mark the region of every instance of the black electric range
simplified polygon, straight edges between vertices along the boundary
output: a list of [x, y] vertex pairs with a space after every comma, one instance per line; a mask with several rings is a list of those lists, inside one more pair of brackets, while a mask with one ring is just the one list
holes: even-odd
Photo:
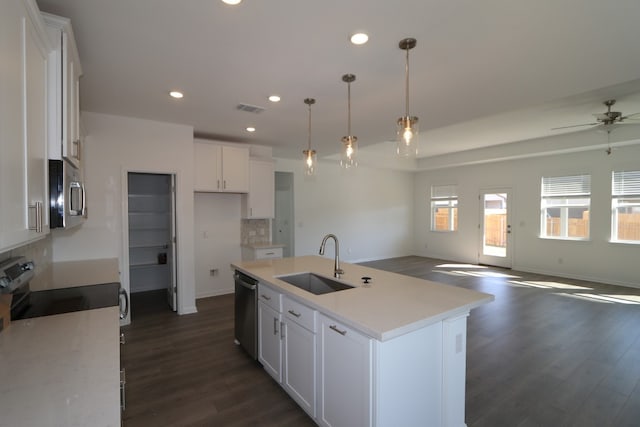
[[107, 284], [91, 285], [29, 292], [19, 306], [12, 309], [11, 316], [12, 320], [16, 320], [87, 310], [115, 306], [119, 305], [119, 295], [120, 283], [109, 283]]

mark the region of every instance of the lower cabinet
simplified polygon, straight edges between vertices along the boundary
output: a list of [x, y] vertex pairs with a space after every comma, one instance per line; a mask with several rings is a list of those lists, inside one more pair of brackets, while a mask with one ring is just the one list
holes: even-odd
[[262, 364], [264, 368], [279, 384], [282, 380], [282, 356], [281, 333], [281, 314], [261, 300], [258, 303], [258, 359]]
[[312, 418], [316, 418], [316, 337], [315, 328], [317, 312], [286, 297], [283, 300], [284, 315], [283, 360], [283, 387], [289, 394]]
[[370, 426], [372, 422], [372, 386], [371, 382], [372, 374], [372, 339], [326, 316], [319, 314], [318, 387], [319, 392], [317, 421], [320, 425], [336, 427], [343, 426]]

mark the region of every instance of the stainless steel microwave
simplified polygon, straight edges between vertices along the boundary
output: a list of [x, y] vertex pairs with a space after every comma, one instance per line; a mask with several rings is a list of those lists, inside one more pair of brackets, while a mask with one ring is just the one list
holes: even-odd
[[68, 163], [62, 160], [49, 160], [49, 178], [50, 200], [50, 228], [70, 228], [79, 225], [83, 222], [86, 211], [86, 199], [84, 185], [81, 179], [79, 171], [74, 167]]

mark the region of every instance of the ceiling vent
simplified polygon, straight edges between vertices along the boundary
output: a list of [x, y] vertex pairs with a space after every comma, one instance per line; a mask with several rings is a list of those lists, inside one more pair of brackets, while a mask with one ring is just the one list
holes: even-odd
[[266, 109], [265, 108], [253, 105], [245, 104], [241, 103], [236, 106], [237, 111], [238, 110], [256, 114], [258, 114], [264, 111]]

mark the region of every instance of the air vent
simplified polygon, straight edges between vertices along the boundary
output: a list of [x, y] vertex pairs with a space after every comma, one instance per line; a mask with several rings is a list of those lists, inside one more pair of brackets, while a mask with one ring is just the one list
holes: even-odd
[[237, 111], [238, 110], [256, 114], [258, 114], [264, 111], [266, 109], [265, 108], [253, 105], [245, 104], [240, 103], [236, 107]]

